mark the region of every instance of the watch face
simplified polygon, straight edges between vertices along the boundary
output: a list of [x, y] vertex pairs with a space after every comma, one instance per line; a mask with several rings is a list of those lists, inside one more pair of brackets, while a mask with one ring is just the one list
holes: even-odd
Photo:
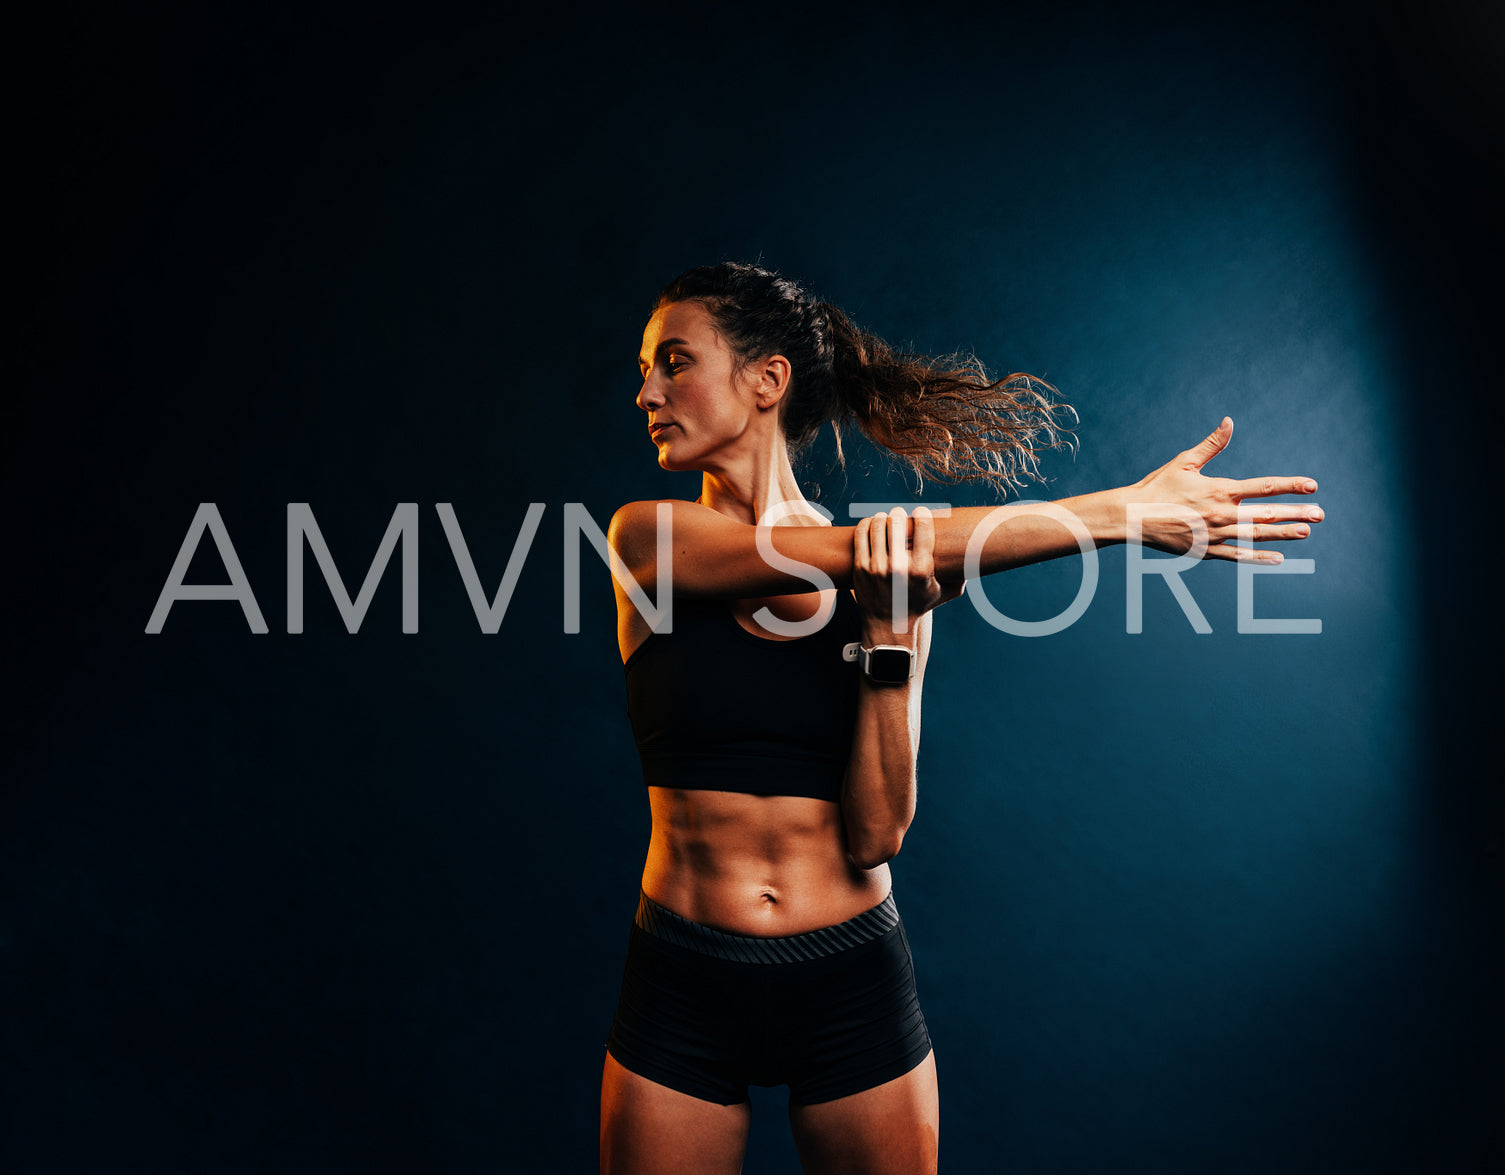
[[875, 681], [886, 683], [900, 683], [909, 680], [912, 655], [908, 650], [877, 648], [870, 652], [868, 658], [868, 674]]

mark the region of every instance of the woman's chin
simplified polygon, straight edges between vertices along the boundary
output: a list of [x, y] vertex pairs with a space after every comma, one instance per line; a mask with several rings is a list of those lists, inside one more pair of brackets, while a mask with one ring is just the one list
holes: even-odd
[[661, 447], [658, 456], [658, 463], [662, 469], [672, 472], [694, 471], [700, 469], [697, 465], [680, 460], [675, 460], [670, 454], [667, 447]]

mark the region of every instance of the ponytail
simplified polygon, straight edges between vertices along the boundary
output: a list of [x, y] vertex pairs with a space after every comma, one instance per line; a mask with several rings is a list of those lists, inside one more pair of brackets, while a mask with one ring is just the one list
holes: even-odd
[[929, 357], [897, 353], [885, 341], [855, 325], [843, 311], [828, 302], [811, 300], [795, 282], [755, 266], [727, 262], [686, 271], [662, 290], [655, 306], [684, 301], [702, 302], [735, 354], [745, 363], [779, 353], [790, 360], [793, 376], [780, 419], [791, 453], [806, 447], [829, 421], [836, 436], [838, 459], [844, 462], [841, 425], [849, 417], [868, 438], [891, 453], [920, 477], [949, 482], [984, 481], [1003, 488], [1038, 475], [1039, 453], [1071, 445], [1074, 436], [1058, 419], [1076, 413], [1051, 399], [1057, 389], [1033, 376], [1017, 373], [993, 381], [975, 355]]
[[[1073, 435], [1057, 418], [1076, 415], [1069, 406], [1051, 401], [1056, 388], [1028, 374], [1014, 373], [994, 381], [975, 355], [921, 356], [896, 352], [881, 338], [856, 326], [840, 308], [820, 301], [817, 312], [825, 317], [834, 347], [834, 385], [843, 409], [870, 440], [892, 453], [919, 477], [949, 482], [984, 481], [1000, 486], [1018, 486], [1023, 477], [1039, 478], [1039, 453], [1071, 445]], [[840, 416], [832, 418], [840, 456]]]

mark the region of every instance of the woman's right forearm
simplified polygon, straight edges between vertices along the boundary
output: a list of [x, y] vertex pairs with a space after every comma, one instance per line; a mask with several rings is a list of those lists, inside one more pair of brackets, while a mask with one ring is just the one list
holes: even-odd
[[[993, 507], [961, 507], [935, 519], [936, 542], [935, 555], [936, 578], [952, 582], [971, 575], [996, 573], [1016, 567], [1080, 553], [1084, 542], [1096, 548], [1125, 541], [1125, 490], [1113, 489], [1047, 503], [1012, 504]], [[975, 547], [976, 566], [967, 567], [968, 546]]]
[[[1084, 544], [1097, 548], [1125, 541], [1126, 490], [1113, 489], [1050, 502], [952, 508], [948, 514], [935, 517], [935, 578], [945, 583], [1081, 553]], [[803, 566], [819, 567], [838, 587], [847, 588], [852, 584], [851, 527], [810, 528], [778, 527], [766, 529], [768, 549]], [[766, 592], [810, 590], [809, 581], [783, 579], [775, 586], [762, 587]], [[969, 548], [975, 548], [976, 566], [967, 567]], [[762, 558], [757, 561], [767, 575], [774, 572]], [[742, 577], [750, 581], [757, 578], [744, 570]]]
[[[841, 589], [853, 584], [853, 527], [799, 526], [756, 527], [733, 521], [691, 503], [669, 503], [675, 592], [688, 596], [745, 597], [807, 592], [826, 585], [813, 583], [807, 571], [815, 568]], [[1109, 490], [1048, 503], [955, 508], [935, 520], [934, 570], [938, 581], [953, 583], [971, 574], [987, 574], [1080, 552], [1082, 541], [1098, 547], [1124, 541], [1126, 490]], [[658, 538], [655, 503], [636, 503], [618, 512], [611, 530], [611, 544], [636, 584], [656, 591]], [[969, 545], [976, 545], [977, 567], [966, 567]]]

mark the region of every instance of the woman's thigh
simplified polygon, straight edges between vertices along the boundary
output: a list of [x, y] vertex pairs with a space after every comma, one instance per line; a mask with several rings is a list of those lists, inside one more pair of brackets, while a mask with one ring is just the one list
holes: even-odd
[[629, 1071], [608, 1054], [603, 1075], [601, 1102], [601, 1175], [737, 1175], [741, 1168], [749, 1132], [751, 1108], [749, 1104], [719, 1105], [674, 1090]]
[[933, 1051], [914, 1069], [900, 1077], [873, 1088], [835, 1100], [808, 1105], [791, 1103], [789, 1113], [795, 1141], [807, 1175], [925, 1175], [937, 1170], [939, 1115], [936, 1071]]

